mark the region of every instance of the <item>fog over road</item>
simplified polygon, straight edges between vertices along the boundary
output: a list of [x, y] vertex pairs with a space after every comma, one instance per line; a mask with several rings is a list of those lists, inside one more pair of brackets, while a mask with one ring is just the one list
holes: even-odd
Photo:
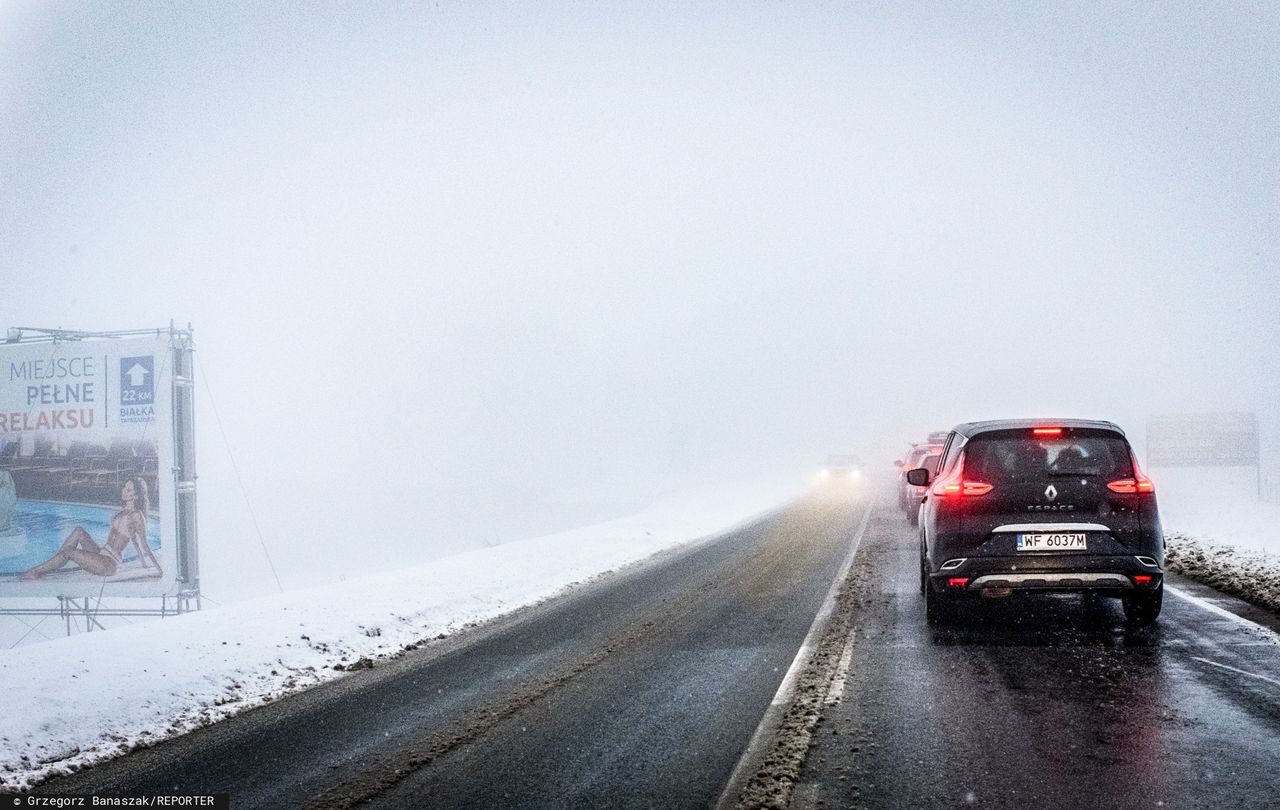
[[1280, 645], [1274, 632], [1240, 618], [1239, 613], [1279, 629], [1277, 618], [1173, 576], [1159, 623], [1146, 629], [1127, 625], [1117, 602], [1064, 596], [984, 600], [946, 626], [928, 627], [916, 577], [917, 535], [885, 497], [820, 491], [741, 529], [579, 588], [568, 595], [187, 736], [42, 786], [39, 793], [229, 792], [235, 807], [707, 807], [718, 801], [852, 548], [859, 545], [840, 605], [856, 607], [829, 632], [846, 650], [791, 798], [792, 806], [926, 807], [1269, 806], [1280, 790]]

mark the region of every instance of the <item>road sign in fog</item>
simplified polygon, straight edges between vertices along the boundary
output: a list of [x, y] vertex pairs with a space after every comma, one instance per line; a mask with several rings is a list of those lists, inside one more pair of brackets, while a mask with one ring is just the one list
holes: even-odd
[[1256, 466], [1260, 462], [1258, 421], [1254, 413], [1210, 413], [1154, 416], [1147, 421], [1147, 458], [1149, 466]]

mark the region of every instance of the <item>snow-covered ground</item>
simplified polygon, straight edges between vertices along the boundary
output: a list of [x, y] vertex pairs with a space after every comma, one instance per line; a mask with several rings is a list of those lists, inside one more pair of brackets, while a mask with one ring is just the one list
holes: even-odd
[[1170, 570], [1274, 611], [1280, 611], [1280, 506], [1257, 503], [1253, 481], [1242, 481], [1233, 488], [1212, 487], [1209, 492], [1193, 493], [1179, 477], [1166, 475], [1161, 496], [1161, 510], [1168, 543], [1167, 565]]
[[1166, 532], [1209, 540], [1242, 551], [1280, 557], [1280, 505], [1259, 503], [1256, 478], [1252, 468], [1201, 469], [1197, 468], [1159, 470], [1151, 474], [1156, 481], [1160, 510]]
[[1250, 468], [1194, 469], [1164, 469], [1155, 474], [1161, 513], [1168, 544], [1167, 565], [1170, 570], [1274, 611], [1280, 611], [1280, 505], [1259, 503], [1256, 473]]
[[[557, 534], [472, 550], [401, 570], [217, 606], [196, 613], [18, 647], [0, 656], [0, 789], [22, 789], [47, 778], [195, 728], [341, 675], [348, 670], [558, 594], [573, 585], [668, 549], [716, 535], [798, 496], [803, 481], [707, 486], [671, 496], [633, 516]], [[1280, 600], [1280, 508], [1242, 499], [1223, 509], [1223, 502], [1172, 487], [1160, 497], [1174, 569], [1266, 604], [1268, 586]]]
[[799, 495], [804, 482], [774, 481], [703, 487], [667, 497], [639, 514], [576, 530], [469, 551], [405, 569], [325, 586], [240, 601], [202, 611], [102, 632], [82, 634], [4, 651], [0, 660], [0, 790], [20, 788], [209, 723], [341, 675], [345, 670], [400, 653], [412, 646], [551, 597], [570, 586], [668, 549], [715, 535], [781, 505]]
[[1280, 556], [1246, 549], [1197, 536], [1175, 532], [1167, 535], [1166, 565], [1169, 571], [1188, 577], [1272, 611], [1280, 612]]

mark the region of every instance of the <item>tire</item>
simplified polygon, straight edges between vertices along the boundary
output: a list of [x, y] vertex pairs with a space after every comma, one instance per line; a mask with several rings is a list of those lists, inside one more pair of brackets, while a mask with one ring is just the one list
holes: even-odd
[[1124, 613], [1128, 621], [1135, 624], [1144, 625], [1153, 623], [1161, 612], [1163, 597], [1163, 583], [1154, 590], [1150, 591], [1142, 591], [1125, 595], [1122, 599]]
[[918, 507], [914, 509], [908, 509], [907, 514], [908, 524], [914, 527], [919, 525], [919, 508]]
[[920, 562], [919, 571], [919, 583], [920, 593], [926, 596], [929, 588], [928, 581], [926, 564], [922, 555]]
[[951, 597], [939, 592], [926, 585], [925, 590], [926, 612], [926, 620], [930, 625], [944, 624], [951, 621], [954, 615], [954, 607]]

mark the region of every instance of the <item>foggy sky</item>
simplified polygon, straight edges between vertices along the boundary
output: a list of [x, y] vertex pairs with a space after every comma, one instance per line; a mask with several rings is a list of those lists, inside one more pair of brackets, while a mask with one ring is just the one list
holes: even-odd
[[1268, 3], [1028, 9], [1015, 2], [974, 9], [928, 4], [633, 4], [379, 4], [362, 12], [331, 4], [177, 6], [16, 2], [0, 7], [0, 325], [116, 329], [192, 323], [198, 348], [202, 548], [258, 572], [260, 553], [231, 459], [279, 565], [375, 567], [627, 507], [690, 479], [804, 469], [830, 452], [856, 451], [883, 465], [923, 432], [980, 417], [1055, 415], [1116, 419], [1139, 438], [1151, 412], [1257, 410], [1270, 443], [1280, 430], [1275, 374], [1280, 358], [1280, 11]]

